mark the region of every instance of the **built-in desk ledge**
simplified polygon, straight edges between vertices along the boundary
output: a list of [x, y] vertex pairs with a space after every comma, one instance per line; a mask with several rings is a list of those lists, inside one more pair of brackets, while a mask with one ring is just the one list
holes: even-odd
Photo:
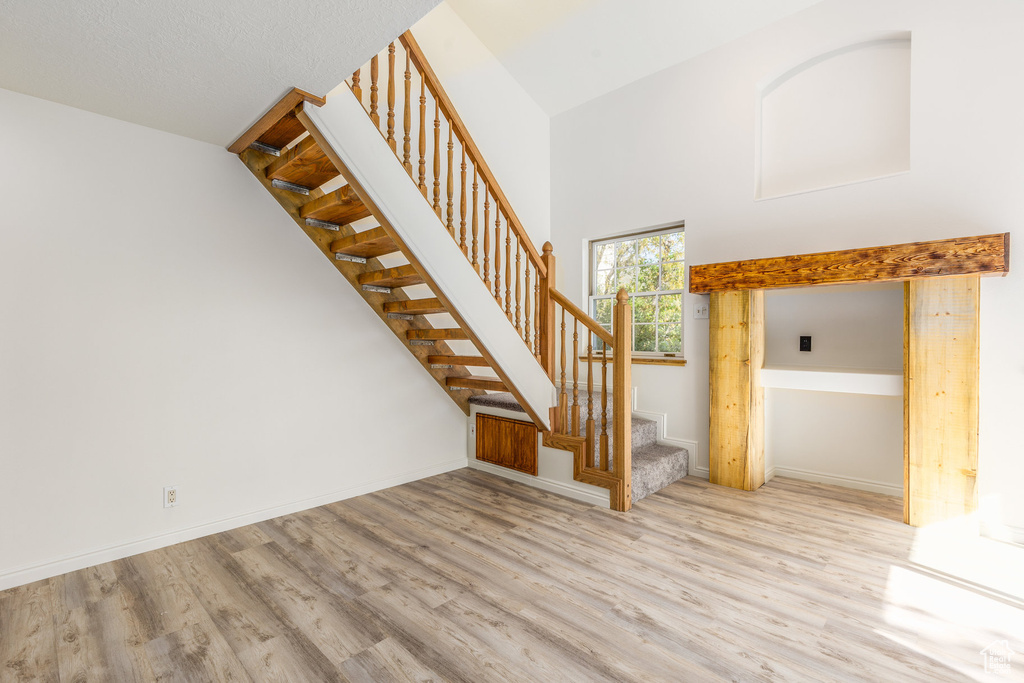
[[767, 366], [761, 370], [761, 384], [766, 388], [796, 389], [801, 390], [889, 396], [903, 396], [903, 377], [902, 370], [799, 366]]

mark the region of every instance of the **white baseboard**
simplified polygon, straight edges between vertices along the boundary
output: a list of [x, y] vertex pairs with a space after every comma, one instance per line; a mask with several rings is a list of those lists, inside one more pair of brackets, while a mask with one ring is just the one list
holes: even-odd
[[609, 497], [607, 491], [603, 493], [593, 493], [557, 480], [522, 473], [472, 458], [468, 462], [468, 467], [482, 471], [507, 479], [604, 508], [609, 508]]
[[875, 481], [794, 468], [780, 467], [775, 467], [766, 472], [766, 481], [770, 481], [774, 476], [781, 476], [806, 481], [828, 484], [903, 498], [903, 488], [902, 484], [897, 485]]
[[33, 565], [19, 567], [0, 573], [0, 591], [55, 576], [221, 532], [399, 485], [431, 476], [466, 467], [467, 459], [463, 457], [432, 466], [369, 482], [330, 493], [263, 509], [187, 528], [102, 548]]

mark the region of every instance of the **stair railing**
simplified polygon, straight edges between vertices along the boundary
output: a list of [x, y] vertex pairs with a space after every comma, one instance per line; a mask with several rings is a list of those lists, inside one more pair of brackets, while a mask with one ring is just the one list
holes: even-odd
[[[347, 82], [352, 91], [447, 230], [481, 278], [528, 348], [540, 359], [541, 331], [537, 323], [541, 281], [548, 274], [542, 259], [411, 32], [407, 32], [355, 72]], [[401, 131], [397, 130], [396, 116], [401, 112]], [[385, 90], [386, 102], [381, 104], [381, 88]], [[396, 72], [396, 63], [405, 68]], [[382, 77], [381, 62], [386, 62]]]
[[[411, 32], [407, 32], [351, 75], [347, 84], [450, 235], [458, 245], [519, 335], [558, 388], [558, 406], [551, 411], [551, 430], [544, 435], [544, 445], [574, 452], [574, 479], [610, 489], [612, 509], [624, 511], [631, 507], [631, 381], [632, 319], [626, 290], [619, 291], [610, 332], [555, 289], [555, 261], [550, 243], [545, 243], [543, 256], [536, 249]], [[608, 364], [613, 366], [613, 382], [608, 383]], [[580, 360], [584, 360], [585, 379], [581, 381]], [[401, 130], [397, 130], [396, 115], [402, 113]], [[385, 90], [385, 104], [381, 103], [381, 88]], [[404, 64], [404, 71], [396, 71], [396, 65]], [[387, 62], [382, 78], [381, 61]]]

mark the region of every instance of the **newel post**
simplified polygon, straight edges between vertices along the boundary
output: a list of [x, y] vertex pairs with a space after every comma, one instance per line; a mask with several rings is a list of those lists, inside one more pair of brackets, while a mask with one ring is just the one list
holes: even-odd
[[626, 289], [620, 289], [617, 295], [613, 317], [613, 470], [619, 479], [618, 505], [614, 506], [621, 511], [628, 511], [631, 506], [631, 361], [633, 329], [631, 307]]

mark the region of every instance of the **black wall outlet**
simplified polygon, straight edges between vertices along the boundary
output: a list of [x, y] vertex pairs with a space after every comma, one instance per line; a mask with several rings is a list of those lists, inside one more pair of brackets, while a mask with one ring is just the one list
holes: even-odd
[[799, 350], [802, 352], [811, 352], [812, 348], [812, 340], [811, 336], [799, 336]]

